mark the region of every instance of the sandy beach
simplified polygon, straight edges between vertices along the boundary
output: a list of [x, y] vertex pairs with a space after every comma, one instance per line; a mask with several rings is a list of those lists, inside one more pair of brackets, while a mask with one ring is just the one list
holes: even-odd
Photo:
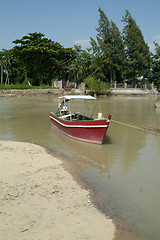
[[0, 227], [0, 240], [45, 240], [57, 240], [61, 239], [72, 240], [84, 239], [101, 240], [110, 240], [114, 239], [115, 227], [111, 219], [108, 218], [98, 211], [94, 205], [92, 205], [90, 198], [90, 192], [82, 188], [62, 166], [62, 161], [47, 153], [45, 149], [36, 145], [28, 143], [4, 141], [0, 141]]

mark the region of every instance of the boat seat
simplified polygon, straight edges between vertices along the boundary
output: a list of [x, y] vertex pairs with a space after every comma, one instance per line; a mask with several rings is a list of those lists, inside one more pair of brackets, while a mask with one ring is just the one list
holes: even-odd
[[82, 115], [79, 115], [79, 113], [76, 117], [77, 120], [82, 120]]
[[69, 114], [61, 116], [61, 119], [64, 119], [72, 116], [72, 114]]
[[93, 120], [93, 118], [85, 116], [84, 115], [82, 120]]

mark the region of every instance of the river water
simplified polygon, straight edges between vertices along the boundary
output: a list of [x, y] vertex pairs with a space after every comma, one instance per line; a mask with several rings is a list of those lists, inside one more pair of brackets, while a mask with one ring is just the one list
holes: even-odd
[[[132, 231], [149, 239], [160, 240], [160, 234], [160, 158], [160, 111], [154, 107], [158, 97], [112, 97], [100, 98], [100, 102], [103, 114], [106, 116], [111, 112], [114, 118], [112, 119], [122, 123], [111, 122], [103, 145], [97, 145], [80, 142], [69, 138], [61, 133], [50, 125], [49, 112], [57, 110], [57, 97], [53, 96], [45, 96], [41, 97], [0, 97], [0, 140], [11, 140], [31, 142], [45, 147], [58, 156], [66, 159], [72, 167], [89, 185], [95, 192], [95, 201], [100, 209], [112, 217], [121, 221]], [[82, 108], [82, 105], [75, 103], [78, 110]], [[132, 126], [138, 127], [138, 129], [131, 127]], [[150, 130], [145, 131], [141, 129]]]

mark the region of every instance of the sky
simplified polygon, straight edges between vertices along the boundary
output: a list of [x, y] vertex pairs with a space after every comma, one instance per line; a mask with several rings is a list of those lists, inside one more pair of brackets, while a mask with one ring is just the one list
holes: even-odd
[[153, 41], [160, 43], [160, 0], [82, 0], [9, 0], [0, 0], [0, 51], [3, 49], [10, 49], [16, 45], [11, 42], [17, 39], [21, 39], [24, 35], [28, 35], [28, 33], [39, 32], [43, 33], [47, 38], [59, 43], [65, 47], [72, 47], [77, 43], [81, 44], [83, 49], [90, 47], [89, 40], [90, 42], [90, 37], [97, 39], [96, 38], [99, 16], [99, 7], [103, 10], [109, 20], [114, 21], [121, 32], [124, 26], [121, 20], [124, 15], [126, 10], [130, 10], [129, 11], [141, 30], [145, 40], [148, 44], [152, 52], [154, 49]]

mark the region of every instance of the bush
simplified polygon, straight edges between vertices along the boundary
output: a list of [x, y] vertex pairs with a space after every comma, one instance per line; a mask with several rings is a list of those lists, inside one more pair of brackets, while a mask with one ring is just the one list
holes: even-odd
[[92, 76], [88, 76], [84, 81], [84, 82], [88, 87], [90, 91], [90, 92], [93, 96], [94, 93], [99, 94], [108, 94], [110, 87], [109, 83], [108, 82], [104, 82], [99, 80]]
[[88, 87], [90, 91], [91, 89], [91, 93], [92, 91], [95, 92], [97, 94], [99, 94], [101, 92], [100, 85], [100, 84], [96, 78], [92, 76], [88, 76], [85, 80], [84, 78], [84, 82]]
[[15, 89], [29, 89], [32, 88], [28, 85], [22, 84], [18, 84], [10, 85], [0, 84], [0, 89], [7, 90], [12, 89], [10, 90]]

